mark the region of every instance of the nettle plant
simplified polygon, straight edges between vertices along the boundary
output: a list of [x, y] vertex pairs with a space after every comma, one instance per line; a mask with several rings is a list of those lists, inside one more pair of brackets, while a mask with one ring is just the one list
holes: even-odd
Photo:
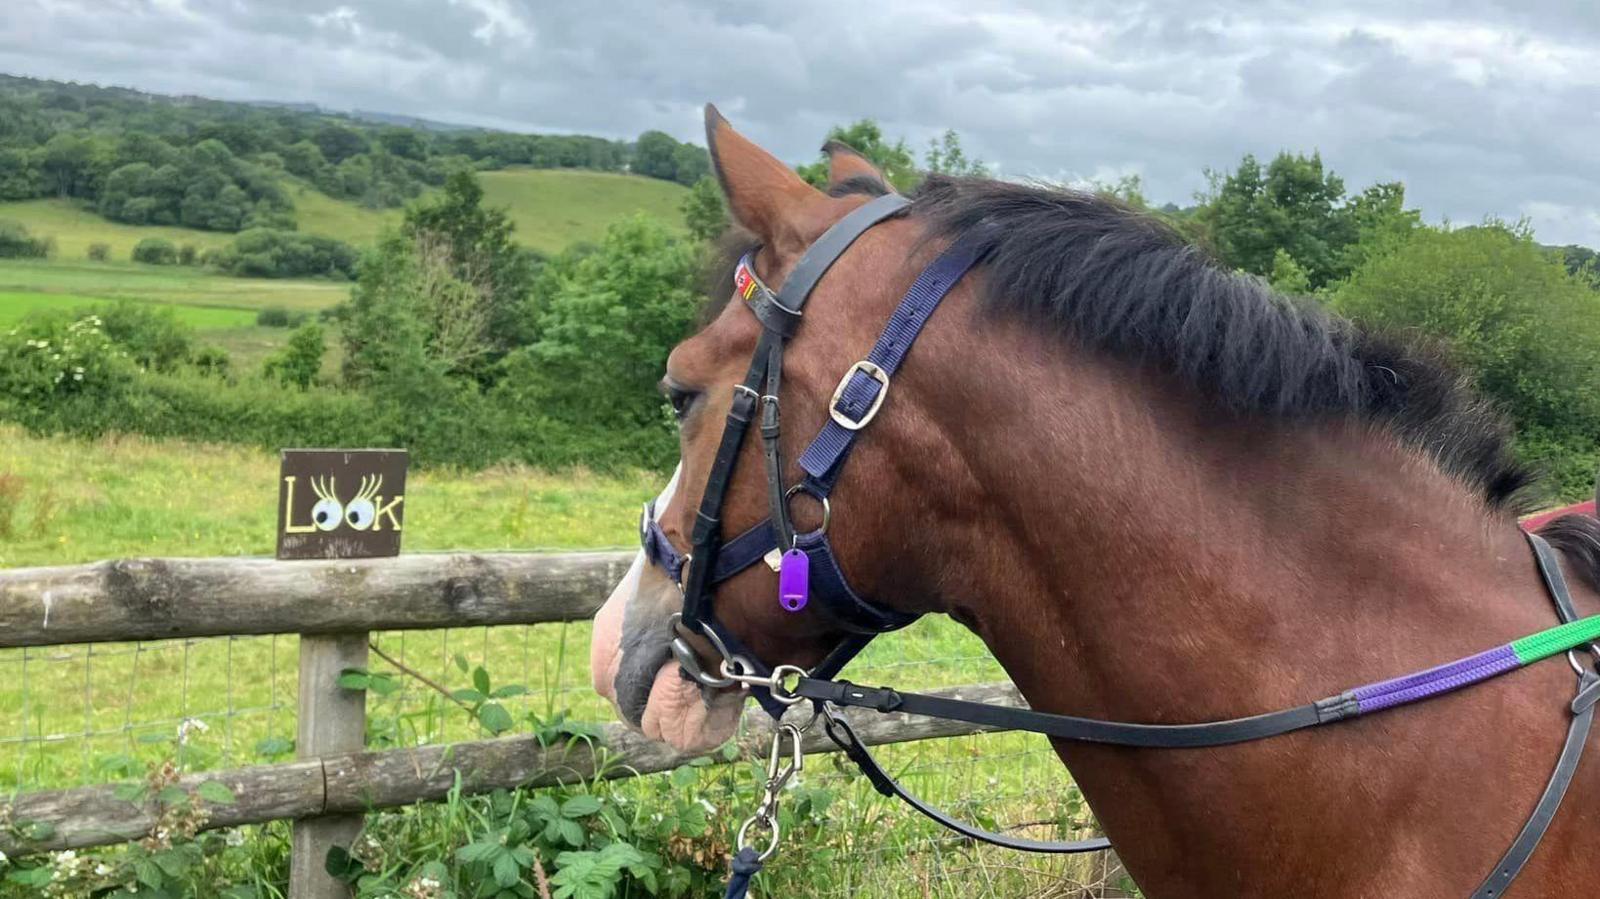
[[[243, 846], [244, 833], [233, 829], [202, 833], [214, 807], [235, 802], [231, 789], [217, 781], [205, 781], [192, 788], [180, 783], [180, 766], [171, 759], [150, 764], [143, 780], [118, 785], [115, 796], [149, 811], [154, 819], [148, 834], [133, 844], [83, 853], [66, 850], [20, 860], [5, 873], [4, 886], [23, 891], [18, 894], [53, 897], [104, 897], [108, 899], [185, 899], [192, 896], [219, 896], [225, 899], [254, 899], [260, 895], [252, 887], [236, 883], [236, 865], [223, 858], [228, 851]], [[21, 841], [43, 841], [55, 836], [52, 827], [36, 822], [0, 822]], [[0, 855], [0, 867], [10, 863]]]
[[[586, 745], [600, 758], [595, 777], [571, 785], [540, 789], [498, 790], [482, 797], [463, 797], [459, 783], [440, 806], [418, 806], [407, 813], [370, 816], [364, 833], [349, 850], [334, 848], [327, 857], [327, 871], [350, 884], [356, 897], [428, 899], [606, 899], [625, 896], [682, 897], [718, 892], [732, 851], [733, 824], [758, 802], [765, 775], [760, 762], [715, 766], [739, 758], [736, 745], [724, 746], [719, 758], [701, 757], [665, 776], [613, 779], [629, 772], [593, 743], [600, 730], [548, 709], [542, 714], [528, 711], [521, 721], [543, 747]], [[502, 701], [530, 692], [520, 684], [497, 685], [483, 666], [473, 667], [458, 653], [455, 666], [470, 677], [472, 686], [453, 690], [425, 681], [486, 731], [497, 736], [515, 730], [517, 721]], [[398, 709], [399, 681], [395, 675], [352, 668], [342, 673], [341, 686], [371, 691], [376, 697], [373, 740], [398, 743], [413, 735]], [[831, 791], [796, 786], [779, 824], [787, 831], [821, 837], [833, 799]]]
[[[565, 786], [497, 791], [469, 797], [457, 786], [440, 802], [369, 815], [364, 832], [350, 849], [333, 849], [325, 860], [327, 871], [349, 884], [359, 899], [623, 899], [624, 896], [664, 899], [720, 893], [732, 850], [733, 828], [760, 801], [763, 761], [739, 762], [738, 746], [727, 746], [662, 776], [627, 777], [627, 766], [593, 744], [599, 728], [574, 721], [565, 712], [526, 713], [520, 723], [545, 747], [577, 750], [580, 742], [597, 754], [596, 775]], [[185, 768], [208, 767], [218, 756], [198, 741], [204, 725], [188, 720], [175, 737], [166, 737], [166, 758], [143, 769], [141, 776], [116, 788], [118, 798], [141, 806], [153, 815], [151, 829], [139, 842], [85, 851], [43, 853], [13, 860], [0, 857], [0, 897], [94, 897], [94, 899], [282, 899], [288, 890], [288, 826], [282, 822], [261, 826], [207, 831], [212, 808], [234, 801], [225, 785], [209, 780], [188, 788], [179, 779]], [[769, 885], [780, 894], [789, 886], [814, 889], [827, 877], [826, 865], [857, 831], [836, 819], [834, 793], [794, 782], [780, 808], [780, 827], [806, 846], [811, 865], [776, 871]], [[528, 691], [517, 685], [496, 685], [486, 670], [457, 657], [473, 686], [452, 690], [428, 684], [449, 696], [462, 713], [494, 735], [519, 729], [504, 701]], [[373, 737], [390, 744], [408, 735], [415, 746], [415, 729], [399, 706], [402, 678], [413, 672], [397, 674], [355, 668], [342, 673], [345, 688], [368, 690], [379, 714]], [[53, 835], [48, 825], [0, 819], [0, 827], [21, 841], [48, 841]], [[136, 777], [144, 764], [123, 754], [101, 759], [100, 770], [109, 776]], [[268, 759], [293, 751], [292, 740], [266, 739], [257, 748]]]

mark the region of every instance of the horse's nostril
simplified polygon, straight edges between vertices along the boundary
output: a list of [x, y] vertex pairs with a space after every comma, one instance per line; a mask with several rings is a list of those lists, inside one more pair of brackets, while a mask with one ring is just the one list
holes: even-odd
[[625, 648], [614, 683], [616, 705], [624, 720], [635, 726], [640, 726], [657, 674], [670, 656], [665, 640], [657, 642], [631, 645]]

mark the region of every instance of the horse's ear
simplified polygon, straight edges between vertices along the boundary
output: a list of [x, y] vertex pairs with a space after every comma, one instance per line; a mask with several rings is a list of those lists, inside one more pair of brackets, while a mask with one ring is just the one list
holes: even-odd
[[843, 142], [836, 140], [830, 140], [820, 149], [829, 157], [829, 185], [836, 186], [855, 178], [865, 178], [875, 181], [889, 189], [886, 179], [880, 170], [867, 158]]
[[705, 110], [706, 137], [713, 168], [727, 198], [730, 212], [738, 223], [768, 243], [779, 243], [783, 237], [799, 230], [796, 225], [804, 216], [808, 206], [825, 200], [824, 195], [803, 180], [788, 166], [734, 130], [711, 103], [706, 105]]

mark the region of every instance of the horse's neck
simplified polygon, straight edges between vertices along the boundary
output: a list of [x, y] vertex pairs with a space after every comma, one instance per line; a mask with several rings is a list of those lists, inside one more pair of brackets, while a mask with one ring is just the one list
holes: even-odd
[[[965, 463], [976, 526], [937, 548], [946, 595], [978, 598], [951, 610], [982, 635], [1032, 704], [1047, 711], [1172, 724], [1245, 715], [1287, 707], [1487, 649], [1555, 623], [1527, 550], [1508, 514], [1491, 515], [1463, 488], [1388, 437], [1354, 428], [1305, 431], [1208, 423], [1171, 395], [1148, 392], [1129, 372], [1079, 370], [1058, 386], [1039, 368], [1027, 391], [1009, 392], [987, 407], [989, 427], [949, 438]], [[1560, 742], [1571, 675], [1553, 665], [1420, 707], [1256, 745], [1204, 751], [1132, 751], [1083, 746], [1060, 747], [1096, 811], [1150, 896], [1318, 894], [1305, 885], [1322, 877], [1330, 895], [1353, 895], [1349, 853], [1401, 853], [1393, 864], [1424, 891], [1480, 876], [1521, 824], [1517, 815], [1532, 801]], [[1413, 831], [1417, 840], [1457, 847], [1422, 861], [1386, 847]], [[1490, 750], [1495, 734], [1526, 733], [1527, 765]], [[1399, 887], [1381, 859], [1369, 859], [1368, 875]], [[970, 376], [990, 384], [1007, 381], [975, 370]]]

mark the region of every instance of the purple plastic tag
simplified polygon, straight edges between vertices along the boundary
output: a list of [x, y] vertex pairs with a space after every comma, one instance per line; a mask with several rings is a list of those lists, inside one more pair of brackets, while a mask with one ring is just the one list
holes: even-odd
[[790, 612], [798, 612], [806, 606], [809, 596], [809, 558], [805, 552], [797, 548], [793, 548], [782, 555], [779, 574], [779, 603], [782, 608]]

